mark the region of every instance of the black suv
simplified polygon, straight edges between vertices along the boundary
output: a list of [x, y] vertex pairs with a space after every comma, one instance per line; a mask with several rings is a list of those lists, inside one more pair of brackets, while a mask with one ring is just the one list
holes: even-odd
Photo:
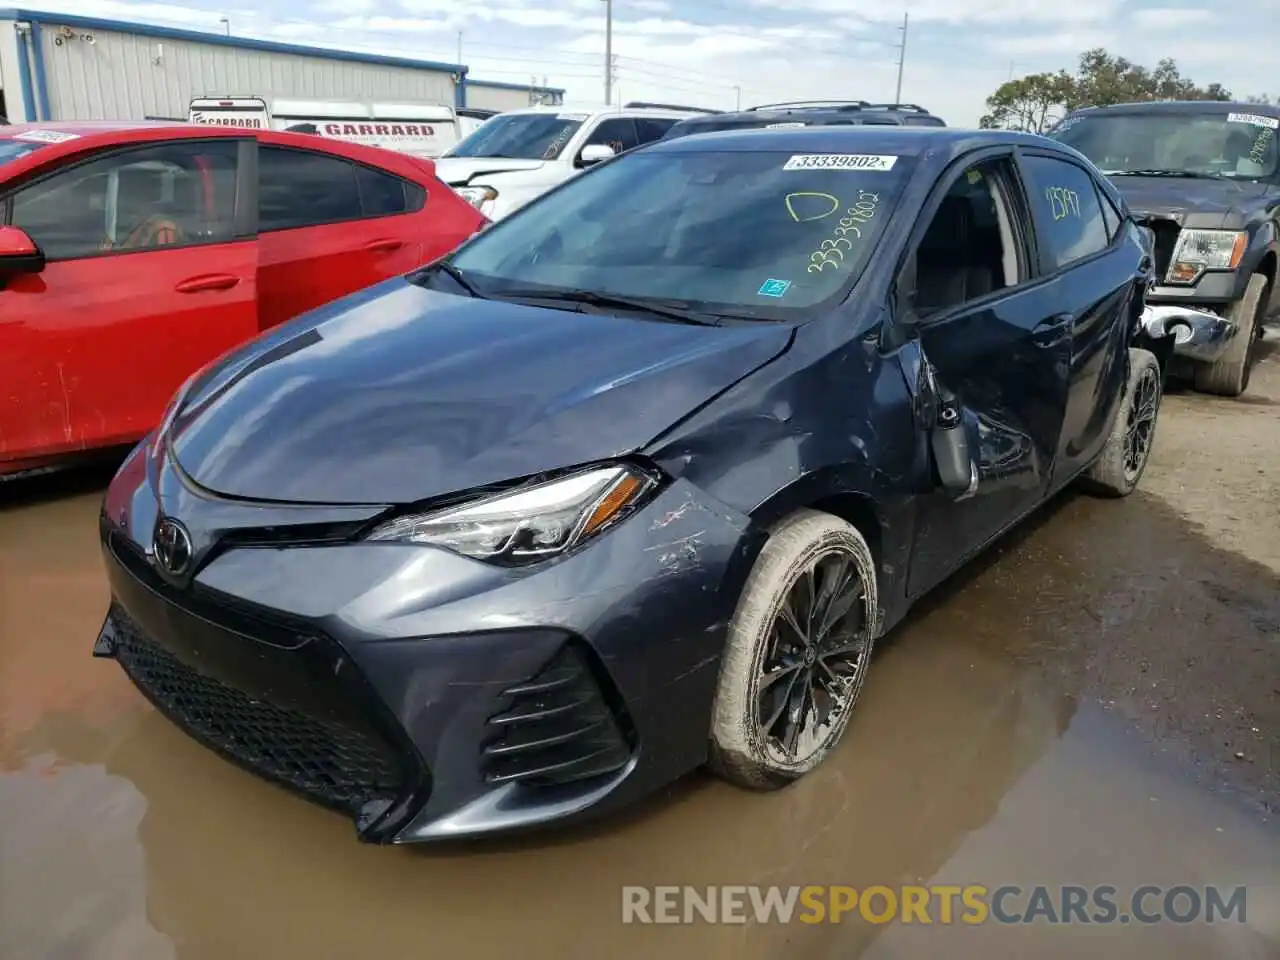
[[818, 100], [769, 104], [753, 107], [743, 111], [692, 117], [673, 125], [662, 139], [668, 139], [706, 132], [759, 128], [793, 128], [824, 125], [894, 125], [944, 127], [946, 122], [919, 105], [906, 103], [878, 104], [860, 100]]
[[1147, 298], [1149, 306], [1179, 327], [1176, 361], [1200, 391], [1231, 396], [1240, 395], [1248, 385], [1252, 346], [1262, 336], [1264, 317], [1280, 304], [1276, 291], [1280, 201], [1277, 136], [1280, 131], [1280, 108], [1273, 105], [1207, 101], [1136, 103], [1083, 109], [1069, 114], [1048, 135], [1086, 155], [1114, 182], [1137, 220], [1152, 230], [1156, 278]]

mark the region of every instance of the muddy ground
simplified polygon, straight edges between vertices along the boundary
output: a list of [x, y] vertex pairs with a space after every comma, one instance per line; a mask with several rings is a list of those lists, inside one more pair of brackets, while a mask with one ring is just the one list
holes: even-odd
[[[846, 741], [821, 770], [780, 794], [750, 795], [697, 775], [622, 818], [534, 839], [431, 849], [372, 848], [355, 843], [350, 824], [238, 771], [187, 739], [147, 706], [114, 665], [88, 656], [107, 601], [93, 521], [109, 470], [91, 470], [0, 490], [0, 957], [4, 960], [215, 960], [470, 957], [868, 957], [1280, 957], [1280, 336], [1274, 327], [1248, 397], [1236, 402], [1178, 393], [1165, 400], [1152, 462], [1136, 496], [1114, 503], [1068, 494], [942, 589], [882, 645]], [[800, 924], [625, 926], [620, 922], [622, 885], [793, 884], [895, 884], [916, 882], [1001, 884], [1248, 885], [1246, 923], [1071, 926]]]

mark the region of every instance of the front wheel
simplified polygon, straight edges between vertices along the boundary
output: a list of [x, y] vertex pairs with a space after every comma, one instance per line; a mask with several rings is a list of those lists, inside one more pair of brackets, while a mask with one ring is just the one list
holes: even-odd
[[1251, 355], [1254, 344], [1261, 338], [1268, 286], [1267, 278], [1261, 273], [1252, 275], [1241, 300], [1233, 302], [1225, 317], [1236, 326], [1236, 333], [1217, 362], [1196, 365], [1194, 387], [1201, 392], [1231, 397], [1241, 396], [1248, 387], [1251, 369]]
[[876, 568], [866, 540], [853, 525], [826, 513], [802, 509], [775, 527], [749, 576], [729, 630], [713, 710], [709, 765], [718, 775], [740, 786], [763, 790], [780, 788], [818, 766], [840, 739], [857, 702], [880, 624]]
[[1096, 495], [1110, 497], [1125, 497], [1135, 489], [1146, 467], [1153, 443], [1162, 393], [1162, 376], [1158, 361], [1150, 351], [1131, 347], [1129, 351], [1130, 373], [1110, 435], [1100, 455], [1081, 478], [1083, 486]]

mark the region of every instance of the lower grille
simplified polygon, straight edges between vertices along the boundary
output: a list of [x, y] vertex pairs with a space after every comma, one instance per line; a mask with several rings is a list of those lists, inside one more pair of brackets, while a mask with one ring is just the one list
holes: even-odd
[[632, 748], [620, 710], [615, 710], [587, 662], [587, 654], [567, 644], [537, 675], [504, 691], [507, 702], [503, 711], [488, 720], [492, 732], [483, 749], [482, 766], [487, 783], [517, 782], [531, 786], [554, 786], [606, 775], [624, 768], [631, 758]]
[[404, 794], [408, 785], [405, 768], [393, 746], [365, 731], [324, 720], [260, 700], [188, 666], [166, 650], [146, 639], [124, 613], [115, 613], [116, 657], [128, 676], [161, 711], [196, 738], [258, 774], [279, 783], [320, 804], [365, 819], [375, 816]]

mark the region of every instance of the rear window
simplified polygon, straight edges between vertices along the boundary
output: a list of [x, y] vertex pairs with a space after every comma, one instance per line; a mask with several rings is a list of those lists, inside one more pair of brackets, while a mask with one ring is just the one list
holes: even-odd
[[9, 139], [0, 139], [0, 165], [18, 159], [47, 144]]

